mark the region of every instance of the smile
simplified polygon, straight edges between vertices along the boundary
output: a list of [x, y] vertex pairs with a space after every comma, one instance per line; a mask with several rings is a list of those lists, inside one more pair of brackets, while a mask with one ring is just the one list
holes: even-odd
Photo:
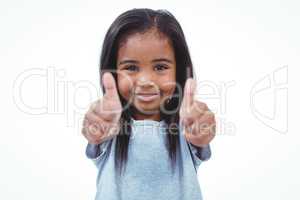
[[136, 98], [141, 101], [149, 102], [154, 100], [158, 98], [159, 98], [160, 95], [156, 93], [139, 93], [135, 94]]

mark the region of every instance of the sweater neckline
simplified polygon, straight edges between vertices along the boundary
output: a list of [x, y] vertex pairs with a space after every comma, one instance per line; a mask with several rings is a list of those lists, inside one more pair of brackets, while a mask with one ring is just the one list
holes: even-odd
[[132, 125], [143, 126], [147, 126], [151, 125], [156, 126], [166, 126], [166, 122], [164, 120], [158, 121], [153, 120], [149, 119], [140, 120], [136, 120], [132, 118], [131, 117], [131, 121]]

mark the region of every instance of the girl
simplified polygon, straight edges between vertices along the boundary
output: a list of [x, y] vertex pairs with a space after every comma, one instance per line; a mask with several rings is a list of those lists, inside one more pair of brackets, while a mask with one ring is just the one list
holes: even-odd
[[202, 199], [201, 191], [197, 177], [197, 171], [201, 162], [210, 158], [210, 149], [209, 142], [215, 137], [215, 122], [214, 115], [205, 104], [194, 99], [194, 94], [196, 86], [193, 76], [192, 64], [188, 49], [183, 32], [179, 24], [172, 14], [163, 10], [156, 11], [149, 9], [134, 9], [121, 14], [111, 25], [105, 37], [102, 49], [100, 65], [101, 84], [104, 92], [103, 98], [92, 105], [85, 116], [82, 132], [88, 141], [86, 152], [87, 157], [93, 160], [98, 170], [96, 200], [104, 199], [111, 200], [151, 199], [194, 200]]

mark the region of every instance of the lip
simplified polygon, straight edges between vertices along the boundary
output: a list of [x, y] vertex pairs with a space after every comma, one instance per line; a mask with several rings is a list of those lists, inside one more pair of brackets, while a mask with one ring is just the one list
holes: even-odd
[[137, 99], [142, 101], [149, 102], [154, 100], [158, 98], [159, 98], [159, 94], [157, 93], [139, 93], [135, 94], [135, 95]]

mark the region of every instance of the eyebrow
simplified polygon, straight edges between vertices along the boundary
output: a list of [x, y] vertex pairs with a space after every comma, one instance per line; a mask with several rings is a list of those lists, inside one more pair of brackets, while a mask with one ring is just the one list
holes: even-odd
[[[157, 62], [167, 62], [172, 64], [173, 62], [170, 60], [166, 58], [157, 58], [159, 59], [154, 59], [150, 62], [154, 62], [152, 63]], [[139, 61], [130, 59], [125, 60], [121, 61], [120, 60], [119, 65], [130, 63], [134, 63], [135, 64], [139, 63]]]

